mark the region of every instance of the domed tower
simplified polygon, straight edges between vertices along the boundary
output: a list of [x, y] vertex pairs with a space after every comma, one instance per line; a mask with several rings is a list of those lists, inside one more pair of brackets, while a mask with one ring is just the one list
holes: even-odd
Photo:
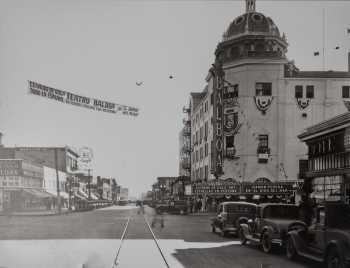
[[280, 157], [283, 153], [284, 140], [281, 134], [284, 130], [283, 113], [283, 106], [286, 92], [283, 78], [285, 66], [288, 62], [286, 55], [288, 45], [285, 36], [281, 34], [278, 28], [270, 17], [256, 11], [256, 0], [245, 0], [246, 6], [246, 12], [232, 21], [223, 36], [223, 40], [219, 43], [215, 52], [216, 58], [215, 63], [211, 69], [213, 100], [215, 107], [213, 111], [213, 148], [212, 153], [213, 165], [213, 173], [216, 178], [227, 179], [231, 178], [237, 181], [253, 182], [261, 180], [275, 182], [285, 177], [279, 165], [284, 160]]
[[284, 35], [281, 36], [278, 28], [270, 17], [268, 17], [261, 13], [255, 11], [255, 0], [246, 0], [246, 13], [234, 19], [229, 26], [223, 35], [223, 40], [219, 43], [215, 53], [216, 57], [224, 64], [230, 62], [242, 59], [256, 59], [260, 58], [285, 59], [288, 44]]

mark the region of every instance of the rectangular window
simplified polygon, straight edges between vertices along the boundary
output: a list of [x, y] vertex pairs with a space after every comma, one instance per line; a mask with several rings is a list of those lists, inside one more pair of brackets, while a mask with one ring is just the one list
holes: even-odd
[[350, 86], [343, 86], [342, 89], [342, 98], [350, 98]]
[[205, 165], [205, 170], [204, 179], [207, 180], [208, 180], [208, 176], [209, 174], [208, 169], [208, 165]]
[[226, 139], [226, 148], [233, 148], [234, 146], [234, 137], [233, 135], [231, 136], [227, 136]]
[[206, 101], [205, 104], [204, 109], [206, 114], [207, 111], [208, 113], [208, 101]]
[[202, 143], [203, 135], [203, 127], [200, 127], [200, 145]]
[[272, 94], [272, 83], [256, 83], [256, 96], [271, 96]]
[[314, 86], [312, 85], [307, 85], [306, 88], [306, 98], [310, 98], [310, 99], [314, 98]]
[[214, 95], [215, 94], [211, 93], [210, 98], [210, 105], [213, 105], [214, 103]]
[[204, 159], [203, 158], [203, 147], [201, 147], [200, 150], [200, 160]]
[[268, 148], [268, 135], [259, 135], [259, 142], [258, 147], [261, 148]]
[[295, 98], [303, 98], [303, 86], [299, 85], [296, 85], [295, 88]]
[[208, 122], [205, 122], [204, 129], [204, 139], [207, 140], [208, 134]]
[[208, 155], [208, 143], [205, 143], [205, 157], [209, 156]]
[[230, 99], [239, 97], [238, 96], [238, 84], [235, 84], [235, 85], [227, 87], [225, 87], [223, 98], [226, 99]]

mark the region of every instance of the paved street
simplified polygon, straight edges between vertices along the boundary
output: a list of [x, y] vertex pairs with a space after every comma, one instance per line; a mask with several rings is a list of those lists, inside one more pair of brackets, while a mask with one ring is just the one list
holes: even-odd
[[[317, 267], [316, 264], [304, 261], [292, 262], [286, 259], [283, 252], [277, 252], [271, 255], [264, 254], [260, 249], [252, 246], [246, 246], [242, 247], [234, 237], [223, 238], [218, 235], [211, 233], [209, 226], [209, 215], [171, 215], [157, 216], [151, 208], [147, 208], [145, 218], [135, 207], [112, 207], [94, 211], [70, 214], [61, 216], [36, 216], [32, 217], [22, 216], [10, 217], [4, 216], [0, 217], [0, 267], [82, 267], [83, 263], [87, 267], [112, 267], [120, 242], [123, 231], [130, 216], [128, 226], [118, 259], [119, 267], [166, 267], [145, 220], [154, 225], [153, 232], [159, 240], [159, 245], [170, 267], [235, 267], [239, 268], [286, 267]], [[164, 227], [160, 226], [163, 219]]]

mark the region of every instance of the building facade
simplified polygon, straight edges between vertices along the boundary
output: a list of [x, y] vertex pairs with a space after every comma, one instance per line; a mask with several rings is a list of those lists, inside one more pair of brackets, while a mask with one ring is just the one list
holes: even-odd
[[348, 112], [307, 128], [299, 137], [301, 141], [305, 142], [308, 148], [308, 165], [301, 172], [304, 182], [304, 190], [310, 197], [315, 199], [318, 203], [322, 203], [326, 201], [339, 201], [343, 203], [350, 204], [350, 113]]
[[[206, 78], [207, 84], [203, 91], [198, 93], [191, 93], [190, 103], [191, 113], [191, 182], [211, 181], [215, 179], [240, 183], [255, 183], [262, 184], [275, 183], [294, 184], [298, 179], [299, 163], [307, 159], [307, 147], [297, 137], [305, 128], [332, 117], [343, 113], [350, 109], [350, 71], [301, 71], [286, 56], [288, 46], [286, 35], [281, 33], [271, 18], [255, 10], [255, 1], [246, 0], [246, 12], [232, 21], [215, 51], [216, 59]], [[241, 194], [243, 188], [237, 190], [222, 193]]]

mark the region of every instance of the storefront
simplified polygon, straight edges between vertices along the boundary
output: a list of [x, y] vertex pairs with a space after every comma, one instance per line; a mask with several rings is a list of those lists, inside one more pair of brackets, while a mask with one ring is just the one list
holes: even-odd
[[220, 180], [214, 180], [212, 181], [192, 184], [191, 197], [194, 208], [194, 210], [211, 211], [215, 210], [217, 205], [221, 202], [228, 201], [243, 201], [256, 203], [271, 202], [275, 202], [294, 203], [295, 193], [297, 186], [297, 182], [293, 181], [275, 182], [257, 182], [253, 183], [245, 182], [231, 182]]
[[43, 169], [42, 167], [20, 159], [0, 159], [0, 212], [8, 212], [28, 210], [46, 209], [48, 203], [55, 197], [43, 189]]
[[304, 175], [304, 193], [318, 203], [329, 201], [336, 201], [349, 204], [350, 194], [350, 113], [346, 113], [308, 128], [308, 129], [298, 137], [305, 142], [308, 147], [308, 169]]

